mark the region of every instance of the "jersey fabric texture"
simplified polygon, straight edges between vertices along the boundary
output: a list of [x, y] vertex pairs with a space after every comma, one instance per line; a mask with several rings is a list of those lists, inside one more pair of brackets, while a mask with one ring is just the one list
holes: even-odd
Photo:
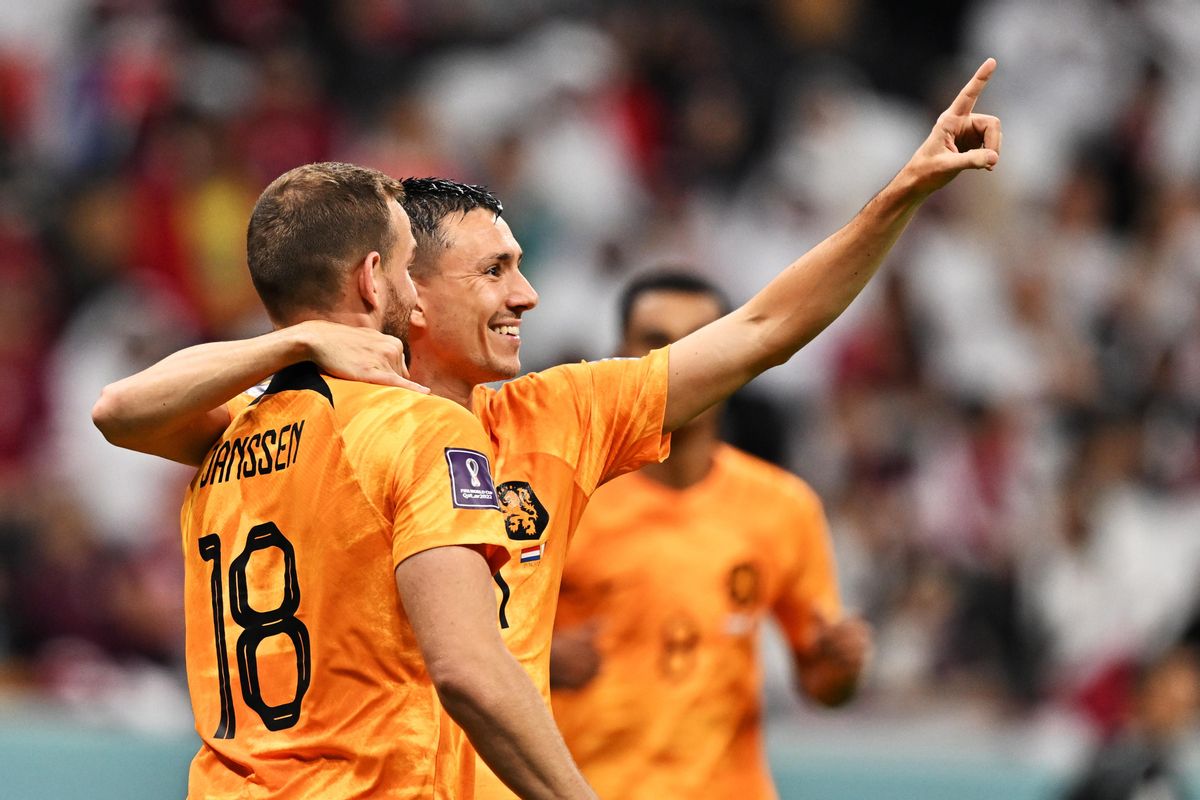
[[[558, 592], [570, 540], [591, 496], [602, 483], [651, 462], [660, 461], [669, 454], [669, 436], [661, 433], [666, 410], [668, 347], [638, 359], [612, 359], [559, 366], [510, 381], [497, 390], [477, 386], [472, 407], [489, 435], [496, 453], [495, 470], [498, 494], [514, 558], [497, 574], [497, 592], [504, 641], [549, 703], [549, 655]], [[476, 797], [484, 800], [515, 797], [480, 761], [477, 767]]]
[[399, 389], [322, 377], [313, 364], [301, 364], [278, 373], [258, 401], [229, 405], [236, 415], [188, 487], [181, 515], [185, 575], [186, 657], [190, 695], [202, 745], [190, 768], [190, 798], [470, 798], [474, 777], [474, 752], [440, 705], [398, 595], [393, 570], [410, 555], [438, 546], [465, 545], [480, 550], [495, 569], [508, 558], [506, 538], [486, 471], [492, 448], [475, 418], [452, 402]]
[[775, 797], [763, 751], [760, 698], [761, 676], [757, 641], [761, 619], [774, 614], [794, 649], [804, 652], [811, 646], [817, 617], [832, 622], [842, 614], [828, 529], [818, 496], [802, 481], [788, 472], [722, 444], [707, 475], [697, 484], [679, 491], [633, 473], [599, 490], [577, 531], [564, 576], [558, 616], [560, 627], [598, 621], [597, 645], [601, 658], [599, 674], [579, 691], [555, 691], [552, 709], [578, 765], [602, 798], [736, 798], [746, 800]]

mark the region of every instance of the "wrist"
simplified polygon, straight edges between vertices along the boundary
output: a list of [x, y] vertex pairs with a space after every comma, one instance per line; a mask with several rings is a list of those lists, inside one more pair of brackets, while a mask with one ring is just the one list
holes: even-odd
[[932, 192], [924, 188], [923, 183], [911, 164], [904, 167], [868, 204], [862, 212], [886, 228], [896, 225], [906, 225]]
[[285, 366], [305, 361], [309, 361], [315, 358], [318, 335], [316, 328], [320, 323], [316, 321], [309, 320], [277, 330], [273, 333], [278, 335], [281, 343], [281, 355]]
[[928, 186], [929, 182], [910, 161], [897, 174], [885, 189], [885, 193], [890, 195], [890, 200], [900, 213], [914, 210], [918, 207], [933, 193], [934, 189]]

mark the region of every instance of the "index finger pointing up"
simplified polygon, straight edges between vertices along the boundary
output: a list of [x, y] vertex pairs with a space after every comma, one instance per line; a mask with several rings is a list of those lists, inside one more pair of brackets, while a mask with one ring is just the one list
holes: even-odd
[[979, 68], [971, 80], [967, 83], [948, 109], [952, 113], [956, 115], [966, 115], [971, 113], [976, 102], [996, 67], [996, 62], [994, 58], [988, 58]]

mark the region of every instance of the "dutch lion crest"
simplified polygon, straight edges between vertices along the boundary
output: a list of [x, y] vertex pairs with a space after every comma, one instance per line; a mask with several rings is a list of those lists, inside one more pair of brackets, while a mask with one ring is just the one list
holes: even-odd
[[497, 493], [502, 510], [505, 516], [505, 527], [508, 537], [513, 540], [524, 541], [539, 539], [549, 523], [549, 515], [529, 484], [522, 481], [509, 481], [497, 485]]

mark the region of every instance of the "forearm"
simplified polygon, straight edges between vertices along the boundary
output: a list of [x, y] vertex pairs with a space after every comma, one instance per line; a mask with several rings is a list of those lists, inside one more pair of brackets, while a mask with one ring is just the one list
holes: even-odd
[[548, 709], [527, 675], [511, 655], [506, 651], [487, 660], [485, 668], [473, 671], [474, 677], [459, 687], [439, 686], [439, 694], [448, 713], [464, 730], [481, 757], [501, 780], [521, 798], [595, 798], [594, 794], [576, 767]]
[[995, 69], [995, 60], [987, 59], [939, 118], [928, 136], [897, 176], [844, 227], [790, 266], [743, 307], [677, 342], [672, 349], [665, 430], [671, 431], [731, 393], [769, 367], [783, 363], [841, 313], [865, 286], [925, 198], [966, 170], [992, 170], [998, 162], [1002, 135], [998, 118], [974, 113], [975, 104]]
[[119, 446], [197, 465], [207, 448], [229, 422], [221, 407], [232, 398], [280, 369], [310, 357], [305, 327], [300, 325], [245, 340], [202, 344], [175, 353], [143, 371], [105, 387], [93, 410], [93, 421], [110, 442]]
[[721, 401], [765, 370], [785, 362], [840, 315], [868, 283], [927, 195], [916, 191], [906, 167], [847, 224], [790, 265], [745, 304], [728, 315], [682, 339], [672, 347], [666, 430], [673, 430], [714, 404]]
[[740, 336], [749, 344], [741, 359], [755, 375], [768, 368], [785, 362], [840, 315], [858, 295], [875, 273], [926, 197], [913, 189], [906, 172], [902, 171], [847, 224], [793, 263], [744, 305], [738, 323], [749, 329]]

